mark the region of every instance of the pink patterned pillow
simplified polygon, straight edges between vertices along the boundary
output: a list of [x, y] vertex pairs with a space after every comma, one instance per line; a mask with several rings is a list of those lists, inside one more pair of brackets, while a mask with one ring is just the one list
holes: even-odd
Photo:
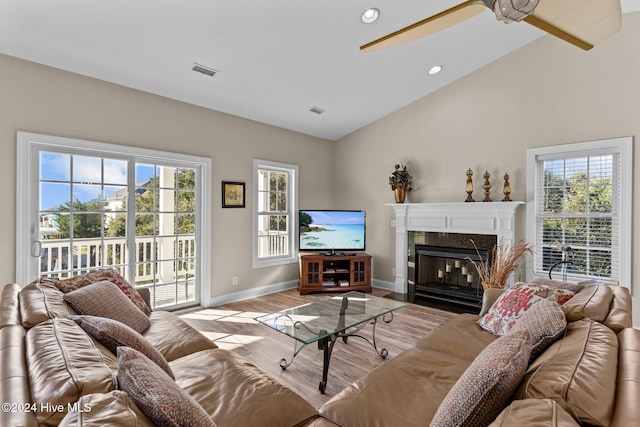
[[71, 292], [97, 282], [104, 281], [109, 281], [113, 283], [141, 310], [147, 315], [150, 315], [151, 310], [137, 290], [128, 282], [113, 268], [100, 268], [102, 269], [93, 270], [85, 274], [63, 279], [55, 284], [62, 292], [66, 293]]
[[512, 328], [520, 317], [532, 306], [536, 303], [544, 299], [549, 299], [556, 302], [561, 305], [570, 299], [576, 294], [572, 291], [548, 286], [540, 284], [533, 284], [520, 282], [513, 286], [499, 297], [489, 310], [478, 322], [479, 326], [491, 333], [495, 335], [500, 336], [507, 334]]

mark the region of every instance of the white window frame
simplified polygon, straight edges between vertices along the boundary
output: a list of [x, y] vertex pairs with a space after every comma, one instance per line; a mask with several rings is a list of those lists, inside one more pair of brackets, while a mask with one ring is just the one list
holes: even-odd
[[[253, 182], [253, 251], [252, 262], [253, 268], [260, 268], [279, 265], [289, 264], [297, 262], [297, 249], [298, 243], [296, 238], [298, 229], [298, 166], [292, 164], [263, 160], [253, 159], [253, 171], [254, 173]], [[287, 255], [265, 258], [258, 258], [258, 224], [259, 214], [258, 209], [259, 205], [258, 201], [259, 169], [271, 169], [279, 171], [287, 172], [291, 178], [288, 184], [288, 214], [290, 218], [288, 232], [288, 247], [289, 252]]]
[[[537, 188], [539, 168], [539, 162], [543, 160], [581, 157], [598, 155], [615, 154], [620, 155], [620, 187], [617, 192], [620, 200], [618, 213], [613, 215], [619, 215], [619, 236], [615, 237], [619, 244], [619, 262], [617, 275], [619, 282], [615, 280], [598, 279], [603, 282], [622, 286], [631, 290], [632, 256], [632, 233], [633, 141], [633, 137], [621, 137], [601, 140], [527, 149], [527, 216], [526, 220], [527, 238], [533, 245], [536, 239]], [[537, 254], [535, 248], [532, 259], [533, 265], [527, 268], [527, 276], [529, 280], [537, 276], [548, 274], [540, 270], [541, 263], [537, 257], [542, 257], [542, 250]], [[584, 276], [577, 275], [573, 277], [568, 274], [568, 280], [582, 280]]]
[[211, 158], [118, 145], [24, 132], [18, 131], [17, 136], [16, 237], [16, 281], [23, 286], [36, 278], [37, 270], [32, 253], [38, 250], [38, 243], [34, 238], [33, 212], [39, 212], [38, 194], [30, 191], [39, 181], [39, 171], [35, 151], [48, 149], [76, 154], [91, 154], [116, 158], [129, 158], [134, 157], [136, 162], [158, 163], [169, 166], [183, 167], [187, 164], [197, 171], [199, 178], [196, 182], [196, 250], [199, 260], [196, 265], [199, 282], [196, 286], [200, 303], [206, 306], [211, 299], [211, 270], [210, 266], [211, 252], [211, 209]]

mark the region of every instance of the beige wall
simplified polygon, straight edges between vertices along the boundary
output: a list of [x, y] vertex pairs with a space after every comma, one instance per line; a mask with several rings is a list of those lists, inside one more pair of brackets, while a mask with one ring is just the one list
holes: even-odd
[[[2, 151], [0, 158], [0, 179], [3, 183], [3, 199], [7, 204], [0, 214], [0, 234], [3, 238], [0, 244], [0, 283], [15, 281], [15, 209], [13, 205], [16, 195], [16, 131], [25, 131], [204, 156], [212, 158], [212, 226], [210, 231], [213, 239], [211, 260], [213, 296], [298, 279], [297, 264], [252, 270], [251, 254], [252, 210], [252, 159], [257, 158], [298, 164], [300, 173], [300, 203], [304, 206], [333, 206], [331, 169], [334, 142], [312, 137], [186, 104], [9, 57], [0, 55], [0, 144]], [[221, 209], [221, 180], [245, 181], [247, 185], [247, 209]], [[232, 286], [232, 276], [239, 276], [239, 286]]]
[[[541, 39], [426, 97], [338, 141], [335, 151], [337, 206], [367, 209], [368, 249], [374, 256], [374, 278], [391, 282], [395, 256], [394, 230], [390, 225], [392, 209], [383, 205], [394, 201], [387, 180], [395, 162], [405, 162], [415, 178], [415, 190], [408, 196], [411, 202], [464, 201], [465, 171], [470, 167], [475, 173], [475, 199], [481, 199], [481, 176], [485, 169], [491, 173], [494, 186], [493, 197], [499, 201], [504, 171], [510, 174], [514, 200], [525, 200], [526, 172], [526, 148], [592, 140], [612, 137], [640, 135], [640, 12], [623, 16], [623, 31], [587, 53], [549, 36]], [[640, 197], [634, 199], [633, 260], [638, 261], [640, 256]], [[636, 140], [634, 158], [634, 187], [640, 189], [640, 151]], [[640, 327], [640, 286], [636, 283], [634, 291], [634, 324]], [[640, 263], [634, 262], [633, 282], [640, 281]]]

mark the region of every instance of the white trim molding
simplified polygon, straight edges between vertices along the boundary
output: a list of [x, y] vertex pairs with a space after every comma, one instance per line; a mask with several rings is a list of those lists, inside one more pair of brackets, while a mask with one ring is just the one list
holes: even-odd
[[515, 240], [516, 211], [525, 202], [517, 202], [428, 203], [387, 204], [395, 210], [396, 238], [395, 285], [394, 292], [407, 294], [408, 281], [408, 231], [417, 231], [493, 235], [497, 236], [497, 242], [513, 247]]

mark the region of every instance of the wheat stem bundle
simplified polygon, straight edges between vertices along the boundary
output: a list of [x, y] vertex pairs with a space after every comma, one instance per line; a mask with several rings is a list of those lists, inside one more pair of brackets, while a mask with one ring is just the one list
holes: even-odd
[[487, 259], [483, 259], [479, 252], [475, 242], [472, 241], [479, 258], [478, 262], [468, 258], [475, 267], [481, 282], [484, 289], [491, 288], [503, 289], [509, 277], [516, 268], [518, 268], [518, 263], [522, 256], [533, 251], [529, 243], [525, 241], [521, 241], [512, 248], [505, 244], [495, 245], [492, 250], [491, 257], [487, 257]]

